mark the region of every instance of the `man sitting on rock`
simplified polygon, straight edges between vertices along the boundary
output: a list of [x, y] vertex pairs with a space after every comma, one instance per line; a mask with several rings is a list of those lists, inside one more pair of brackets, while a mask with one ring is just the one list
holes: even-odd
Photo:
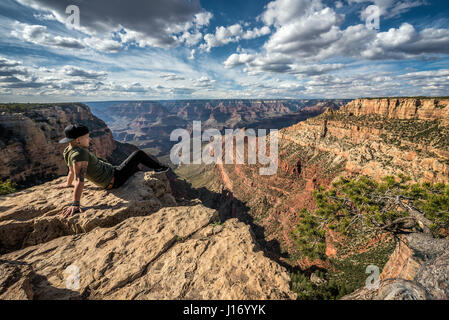
[[62, 213], [63, 217], [70, 217], [76, 213], [83, 212], [80, 208], [80, 201], [83, 191], [85, 178], [97, 185], [108, 190], [118, 188], [124, 184], [130, 176], [139, 171], [138, 165], [142, 164], [158, 173], [163, 173], [168, 171], [169, 167], [163, 165], [155, 158], [148, 155], [142, 150], [136, 151], [130, 156], [119, 166], [115, 167], [103, 159], [99, 158], [94, 154], [88, 150], [90, 141], [89, 130], [86, 126], [77, 124], [66, 127], [65, 132], [66, 138], [62, 139], [59, 143], [70, 143], [63, 152], [64, 160], [69, 168], [69, 172], [67, 182], [56, 187], [60, 189], [71, 187], [73, 181], [75, 181], [73, 198], [73, 202], [70, 207], [66, 208]]

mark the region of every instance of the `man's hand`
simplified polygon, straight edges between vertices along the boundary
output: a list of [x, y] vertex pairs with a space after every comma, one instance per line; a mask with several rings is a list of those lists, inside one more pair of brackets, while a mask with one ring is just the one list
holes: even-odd
[[62, 215], [64, 218], [68, 218], [73, 216], [73, 215], [77, 213], [81, 213], [83, 212], [80, 207], [76, 206], [71, 206], [64, 209]]
[[72, 187], [72, 185], [68, 185], [67, 183], [62, 183], [55, 186], [56, 189], [63, 189]]

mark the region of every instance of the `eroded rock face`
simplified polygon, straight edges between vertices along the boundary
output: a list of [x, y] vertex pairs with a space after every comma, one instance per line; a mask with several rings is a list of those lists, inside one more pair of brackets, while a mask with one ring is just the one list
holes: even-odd
[[91, 150], [98, 156], [106, 159], [116, 165], [132, 152], [137, 149], [133, 146], [114, 141], [111, 131], [104, 122], [93, 115], [88, 106], [81, 104], [63, 104], [61, 105], [53, 105], [31, 106], [29, 108], [10, 113], [0, 112], [0, 180], [9, 179], [23, 186], [31, 186], [45, 182], [67, 173], [68, 169], [62, 157], [62, 153], [66, 145], [57, 143], [64, 137], [64, 128], [71, 123], [80, 123], [88, 126], [91, 132], [92, 144]]
[[[179, 207], [170, 192], [170, 186], [165, 176], [141, 172], [132, 177], [121, 189], [111, 192], [99, 190], [88, 183], [82, 202], [85, 208], [85, 212], [66, 221], [57, 216], [70, 194], [69, 190], [54, 190], [55, 181], [29, 189], [20, 193], [0, 198], [0, 206], [5, 209], [1, 216], [1, 248], [9, 241], [9, 236], [17, 231], [10, 229], [15, 224], [32, 222], [22, 237], [21, 249], [0, 255], [0, 295], [0, 299], [293, 299], [297, 297], [290, 289], [290, 277], [284, 268], [266, 257], [256, 243], [248, 225], [233, 219], [220, 224], [217, 211], [206, 207], [198, 200]], [[45, 237], [59, 227], [63, 230], [50, 238]], [[20, 209], [27, 200], [29, 204], [28, 209]], [[31, 239], [39, 240], [37, 245], [31, 245]]]
[[[258, 171], [260, 166], [248, 165], [218, 165], [206, 167], [202, 171], [180, 167], [177, 171], [198, 187], [205, 186], [219, 190], [216, 186], [221, 184], [225, 188], [231, 191], [234, 197], [245, 204], [250, 215], [262, 227], [260, 238], [274, 243], [273, 250], [276, 254], [285, 251], [295, 255], [296, 245], [291, 236], [291, 232], [300, 220], [298, 213], [302, 209], [313, 211], [316, 207], [312, 192], [321, 186], [326, 187], [341, 176], [351, 177], [365, 175], [377, 180], [386, 175], [397, 175], [401, 173], [411, 177], [413, 181], [449, 183], [449, 99], [391, 99], [359, 99], [349, 103], [338, 111], [330, 109], [320, 115], [279, 131], [279, 168], [274, 176], [261, 176]], [[326, 251], [330, 254], [338, 254], [330, 240]], [[299, 259], [294, 263], [306, 270], [310, 265]]]
[[389, 118], [406, 119], [437, 120], [442, 120], [447, 124], [449, 124], [449, 99], [417, 98], [386, 98], [382, 99], [357, 99], [349, 103], [341, 110], [352, 113], [357, 116], [369, 114], [376, 114], [388, 117]]
[[362, 288], [343, 298], [349, 300], [353, 299], [362, 300], [421, 300], [432, 299], [445, 300], [449, 299], [449, 239], [434, 239], [422, 234], [411, 234], [406, 236], [398, 243], [396, 248], [385, 267], [380, 277], [380, 287], [376, 290], [370, 290], [366, 288]]
[[132, 142], [142, 148], [157, 148], [160, 152], [160, 156], [168, 155], [174, 143], [170, 142], [170, 135], [173, 130], [180, 128], [184, 128], [191, 132], [192, 128], [192, 121], [202, 121], [202, 126], [204, 130], [212, 128], [224, 132], [225, 128], [240, 128], [248, 126], [254, 129], [263, 128], [282, 128], [319, 114], [327, 107], [338, 108], [349, 100], [214, 100], [192, 100], [186, 101], [178, 100], [176, 101], [155, 101], [103, 102], [89, 103], [94, 113], [104, 120], [113, 131], [115, 139], [125, 142]]
[[440, 182], [449, 183], [449, 100], [425, 99], [405, 99], [358, 99], [351, 102], [338, 111], [329, 111], [319, 116], [280, 131], [280, 146], [289, 145], [293, 148], [297, 146], [303, 149], [308, 153], [326, 154], [326, 158], [330, 165], [346, 175], [366, 175], [377, 179], [387, 175], [397, 175], [401, 173], [411, 177], [415, 181]]

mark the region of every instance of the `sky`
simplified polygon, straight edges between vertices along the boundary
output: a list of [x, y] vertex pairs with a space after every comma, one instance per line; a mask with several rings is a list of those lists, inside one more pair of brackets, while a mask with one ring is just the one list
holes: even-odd
[[0, 5], [0, 102], [73, 102], [123, 100], [224, 99], [288, 99], [381, 97], [388, 96], [449, 96], [449, 5], [446, 0], [343, 0], [337, 1], [315, 0], [147, 0], [1, 0]]

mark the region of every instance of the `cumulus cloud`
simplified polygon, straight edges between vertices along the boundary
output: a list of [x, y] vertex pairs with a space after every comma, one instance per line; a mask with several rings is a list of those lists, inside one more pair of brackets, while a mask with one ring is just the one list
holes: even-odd
[[179, 80], [185, 80], [185, 78], [176, 74], [164, 74], [160, 75], [160, 78], [162, 78], [166, 80], [172, 81]]
[[236, 42], [240, 40], [243, 30], [241, 24], [235, 24], [227, 27], [221, 26], [216, 28], [215, 34], [207, 34], [203, 37], [206, 43], [201, 45], [201, 48], [210, 51], [211, 48], [225, 45], [231, 42]]
[[190, 52], [190, 54], [188, 58], [190, 60], [194, 60], [195, 58], [196, 50], [194, 49], [193, 48]]
[[304, 93], [312, 96], [349, 98], [371, 96], [405, 96], [428, 95], [445, 95], [449, 87], [449, 69], [442, 70], [415, 72], [411, 72], [400, 75], [396, 75], [386, 72], [380, 72], [360, 73], [349, 75], [340, 76], [332, 75], [319, 75], [310, 77], [305, 84], [305, 89]]
[[14, 25], [15, 30], [11, 34], [16, 37], [35, 44], [42, 45], [75, 49], [81, 49], [85, 48], [85, 47], [80, 40], [69, 37], [62, 37], [57, 35], [53, 35], [49, 33], [46, 26], [38, 25], [30, 25], [18, 22], [17, 21]]
[[197, 44], [202, 40], [203, 36], [201, 32], [196, 32], [198, 31], [192, 32], [193, 33], [186, 31], [188, 32], [184, 32], [178, 39], [180, 42], [184, 42], [187, 46], [193, 46]]
[[252, 61], [255, 59], [255, 55], [243, 53], [241, 54], [237, 54], [235, 53], [230, 56], [227, 59], [224, 63], [225, 68], [232, 68], [243, 65]]
[[229, 43], [233, 42], [237, 42], [243, 39], [248, 40], [257, 38], [262, 36], [267, 35], [271, 32], [270, 28], [267, 26], [263, 26], [259, 28], [256, 27], [252, 29], [244, 30], [241, 24], [237, 23], [227, 27], [221, 26], [216, 28], [215, 34], [208, 33], [204, 37], [205, 42], [199, 47], [202, 49], [210, 52], [211, 48], [223, 46]]
[[[91, 90], [98, 90], [103, 86], [103, 82], [107, 77], [106, 73], [69, 65], [58, 68], [49, 68], [30, 66], [23, 66], [22, 62], [6, 58], [0, 56], [0, 87], [11, 89], [39, 89], [39, 92], [51, 92], [56, 89], [66, 92], [77, 90], [84, 92]], [[37, 93], [31, 90], [29, 93]]]
[[[207, 25], [213, 16], [202, 9], [199, 0], [154, 0], [150, 1], [132, 0], [123, 1], [119, 0], [96, 0], [94, 1], [85, 1], [78, 5], [82, 16], [80, 30], [91, 35], [102, 34], [109, 34], [123, 30], [128, 34], [126, 39], [135, 41], [140, 44], [164, 48], [173, 47], [178, 44], [176, 34], [182, 33], [195, 26], [199, 27]], [[41, 11], [49, 12], [55, 16], [58, 21], [64, 24], [67, 17], [65, 11], [68, 6], [74, 3], [70, 0], [15, 0], [22, 4]]]
[[209, 12], [205, 11], [206, 12], [201, 12], [195, 15], [195, 24], [200, 27], [203, 26], [208, 26], [213, 16], [213, 14]]
[[265, 45], [265, 48], [269, 51], [273, 51], [287, 53], [294, 52], [301, 53], [301, 52], [313, 54], [316, 48], [323, 48], [338, 40], [340, 30], [338, 26], [343, 20], [342, 16], [338, 15], [330, 8], [323, 9], [310, 14], [285, 25], [281, 25]]
[[246, 31], [242, 36], [243, 39], [248, 39], [246, 40], [253, 39], [270, 34], [271, 32], [270, 28], [268, 26], [264, 26], [260, 28], [258, 28], [256, 27], [251, 30], [251, 29]]
[[0, 77], [6, 77], [24, 75], [28, 75], [28, 70], [22, 66], [22, 63], [18, 61], [5, 58], [6, 57], [0, 57]]
[[203, 76], [197, 79], [191, 79], [193, 80], [193, 84], [195, 87], [204, 88], [212, 88], [214, 83], [216, 82], [216, 80], [212, 80], [208, 77], [207, 76]]
[[[283, 73], [294, 73], [294, 64], [322, 65], [321, 61], [328, 59], [345, 57], [372, 60], [401, 59], [426, 59], [436, 55], [449, 53], [449, 29], [428, 28], [418, 31], [409, 23], [404, 23], [397, 28], [392, 28], [387, 31], [381, 32], [368, 28], [363, 24], [351, 25], [343, 29], [342, 24], [345, 19], [344, 15], [337, 14], [334, 9], [326, 6], [319, 0], [276, 0], [269, 3], [259, 18], [269, 26], [273, 26], [275, 30], [263, 46], [264, 51], [254, 55], [236, 53], [229, 56], [224, 62], [225, 68], [232, 68], [246, 64], [245, 71], [251, 74], [257, 74], [265, 71]], [[423, 1], [372, 1], [384, 8], [400, 11], [419, 5]], [[328, 66], [309, 69], [319, 74], [337, 70]], [[359, 0], [352, 0], [349, 2], [370, 2]], [[273, 59], [281, 59], [284, 61], [273, 61]]]
[[122, 48], [122, 44], [112, 39], [101, 39], [94, 37], [89, 37], [81, 39], [77, 39], [72, 37], [65, 37], [53, 34], [49, 32], [46, 26], [40, 25], [30, 25], [16, 21], [13, 25], [14, 30], [11, 33], [12, 36], [34, 44], [39, 45], [71, 49], [80, 49], [91, 48], [99, 51], [110, 52], [119, 52]]
[[68, 76], [84, 78], [89, 79], [103, 79], [108, 75], [104, 72], [100, 72], [88, 70], [81, 68], [73, 66], [65, 66], [61, 69], [63, 73]]
[[440, 54], [449, 54], [449, 29], [443, 29], [427, 28], [418, 33], [413, 26], [407, 23], [403, 23], [399, 28], [392, 28], [385, 32], [377, 33], [375, 38], [362, 53], [363, 57], [371, 59], [383, 59], [387, 58], [400, 59], [419, 57], [424, 57], [425, 55]]

